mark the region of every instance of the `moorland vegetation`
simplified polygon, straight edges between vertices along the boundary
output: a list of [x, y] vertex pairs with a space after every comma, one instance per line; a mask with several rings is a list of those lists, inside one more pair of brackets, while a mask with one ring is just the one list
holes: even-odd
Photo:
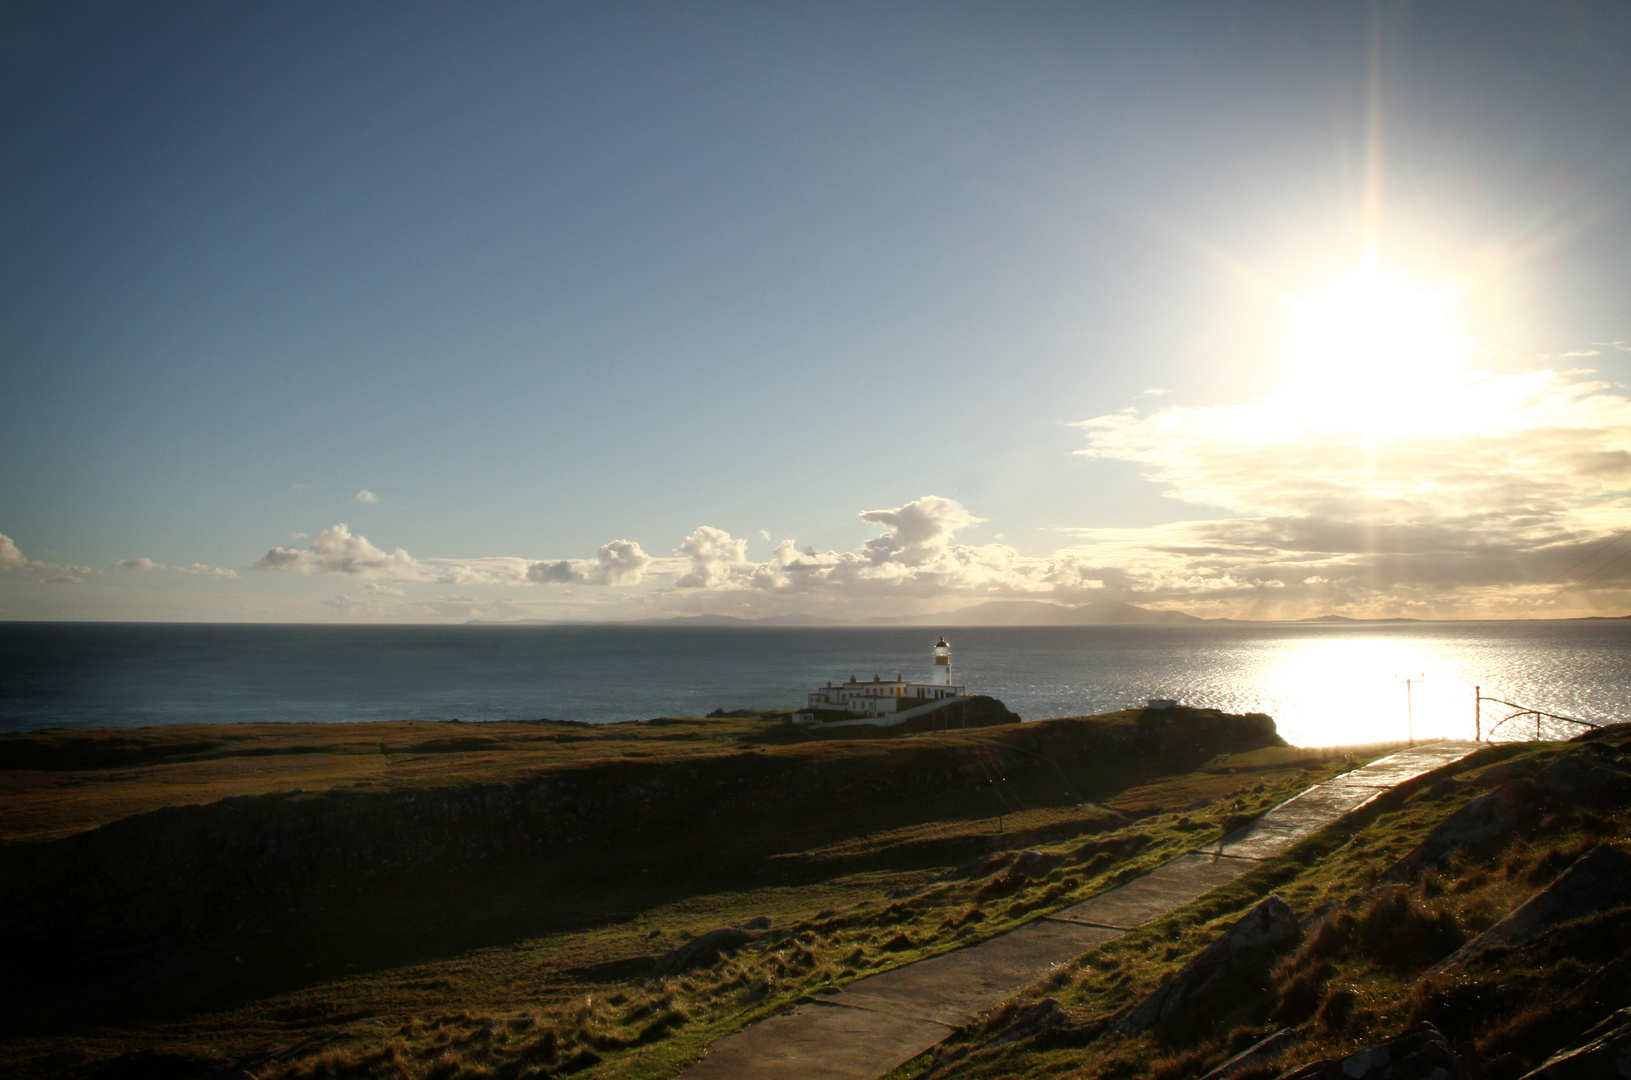
[[[1294, 793], [1389, 751], [1387, 747], [1303, 749], [1283, 745], [1268, 718], [1184, 709], [1016, 724], [998, 705], [953, 730], [805, 732], [769, 712], [595, 726], [565, 723], [270, 725], [48, 732], [0, 738], [0, 941], [13, 965], [0, 1015], [0, 1052], [24, 1076], [671, 1077], [730, 1031], [865, 975], [983, 940], [1126, 881], [1236, 828]], [[1448, 976], [1430, 970], [1589, 850], [1625, 833], [1626, 801], [1535, 795], [1534, 776], [1566, 749], [1614, 760], [1620, 744], [1605, 736], [1595, 746], [1498, 746], [1387, 796], [1242, 879], [1080, 958], [897, 1075], [1190, 1077], [1284, 1029], [1296, 1037], [1247, 1067], [1267, 1077], [1431, 1019], [1496, 1076], [1520, 1076], [1614, 997], [1612, 986], [1588, 1009], [1577, 993], [1626, 942], [1612, 911], [1560, 938], [1527, 943], [1521, 970], [1485, 958]], [[1185, 1024], [1119, 1034], [1115, 1023], [1272, 892], [1309, 925], [1229, 1003]], [[1489, 837], [1395, 880], [1387, 873], [1458, 809], [1493, 791], [1522, 791], [1522, 810]]]

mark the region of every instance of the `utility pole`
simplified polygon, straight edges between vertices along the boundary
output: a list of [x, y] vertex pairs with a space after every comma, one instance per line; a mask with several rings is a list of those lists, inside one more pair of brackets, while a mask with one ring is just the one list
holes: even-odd
[[1407, 694], [1407, 717], [1409, 746], [1414, 747], [1413, 722], [1413, 708], [1411, 691], [1413, 682], [1420, 681], [1425, 681], [1425, 675], [1421, 674], [1413, 678], [1409, 676], [1402, 680], [1395, 679], [1396, 683], [1401, 682], [1405, 685]]

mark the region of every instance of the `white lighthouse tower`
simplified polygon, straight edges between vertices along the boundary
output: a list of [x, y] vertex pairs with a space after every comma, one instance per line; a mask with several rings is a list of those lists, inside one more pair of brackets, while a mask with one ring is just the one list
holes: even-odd
[[942, 635], [938, 640], [933, 651], [933, 664], [929, 681], [930, 685], [947, 686], [952, 685], [950, 646]]

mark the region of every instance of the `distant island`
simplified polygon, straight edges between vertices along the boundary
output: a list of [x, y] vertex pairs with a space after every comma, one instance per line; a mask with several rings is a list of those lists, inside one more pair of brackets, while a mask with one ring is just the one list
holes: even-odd
[[[1438, 621], [1481, 621], [1477, 620], [1427, 620], [1404, 617], [1362, 618], [1330, 614], [1299, 619], [1267, 620], [1204, 618], [1180, 611], [1151, 609], [1120, 601], [1100, 600], [1077, 606], [1039, 600], [997, 600], [948, 611], [910, 615], [852, 619], [838, 619], [797, 612], [754, 618], [717, 614], [680, 615], [639, 620], [607, 625], [719, 627], [929, 627], [944, 628], [1053, 626], [1174, 625], [1248, 625], [1260, 623], [1315, 624], [1409, 624]], [[1621, 616], [1579, 616], [1565, 619], [1536, 621], [1631, 621], [1631, 615]]]

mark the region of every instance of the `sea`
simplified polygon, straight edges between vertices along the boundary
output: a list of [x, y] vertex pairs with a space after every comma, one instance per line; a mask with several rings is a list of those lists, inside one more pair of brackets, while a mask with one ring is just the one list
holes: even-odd
[[[353, 626], [0, 622], [0, 733], [44, 729], [253, 722], [486, 721], [552, 719], [599, 723], [734, 710], [801, 708], [810, 689], [829, 682], [899, 675], [926, 682], [937, 633], [933, 628], [723, 628], [594, 625]], [[1297, 745], [1332, 745], [1432, 737], [1498, 738], [1566, 737], [1587, 729], [1564, 720], [1515, 713], [1530, 709], [1597, 724], [1631, 720], [1631, 619], [1481, 623], [1247, 623], [1182, 626], [1003, 627], [948, 630], [955, 683], [999, 699], [1026, 720], [1104, 713], [1160, 698], [1233, 712], [1262, 711], [1274, 717], [1283, 736]]]

